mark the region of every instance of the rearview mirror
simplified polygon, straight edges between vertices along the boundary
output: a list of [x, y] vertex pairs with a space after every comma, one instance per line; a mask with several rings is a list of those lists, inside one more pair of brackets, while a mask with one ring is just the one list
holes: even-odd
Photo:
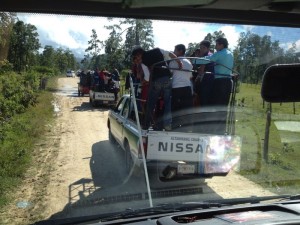
[[267, 68], [263, 76], [262, 82], [261, 95], [264, 100], [271, 103], [290, 102], [300, 102], [300, 90], [299, 92], [300, 84], [300, 64], [277, 64], [271, 66]]

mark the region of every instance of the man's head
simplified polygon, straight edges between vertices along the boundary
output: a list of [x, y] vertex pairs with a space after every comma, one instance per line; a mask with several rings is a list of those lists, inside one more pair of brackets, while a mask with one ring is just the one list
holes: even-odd
[[200, 57], [201, 56], [200, 52], [200, 48], [196, 49], [192, 54], [191, 57]]
[[175, 46], [174, 50], [174, 54], [177, 56], [184, 56], [186, 51], [186, 49], [185, 45], [181, 44], [179, 44]]
[[217, 51], [219, 51], [223, 49], [224, 48], [228, 48], [228, 42], [226, 38], [220, 37], [221, 38], [217, 38], [216, 41], [216, 47], [215, 47]]
[[200, 55], [202, 56], [206, 56], [210, 49], [210, 42], [208, 40], [204, 40], [200, 42]]
[[142, 47], [138, 46], [134, 48], [131, 53], [131, 56], [134, 64], [140, 64], [142, 61], [142, 57], [144, 53], [144, 49]]

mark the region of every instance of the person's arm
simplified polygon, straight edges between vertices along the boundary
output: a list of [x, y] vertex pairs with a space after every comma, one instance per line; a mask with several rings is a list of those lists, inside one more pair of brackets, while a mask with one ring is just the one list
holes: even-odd
[[[182, 61], [180, 59], [176, 59], [176, 61], [178, 65], [179, 69], [182, 69], [183, 65]], [[169, 53], [169, 57], [173, 59], [177, 58], [177, 57], [174, 53], [170, 52]]]
[[[163, 55], [165, 60], [174, 59], [178, 57], [173, 53], [169, 51], [166, 51], [162, 49], [160, 49]], [[180, 59], [176, 59], [176, 61], [178, 65], [179, 68], [182, 69], [183, 65]]]

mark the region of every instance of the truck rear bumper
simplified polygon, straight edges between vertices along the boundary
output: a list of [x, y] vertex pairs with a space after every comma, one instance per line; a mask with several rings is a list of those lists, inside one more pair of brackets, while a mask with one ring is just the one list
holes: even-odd
[[152, 189], [172, 188], [183, 187], [200, 186], [204, 184], [206, 179], [210, 178], [216, 175], [221, 176], [225, 176], [228, 174], [200, 174], [199, 172], [189, 173], [180, 173], [178, 170], [178, 163], [174, 162], [165, 162], [155, 161], [147, 162], [147, 166], [150, 185]]

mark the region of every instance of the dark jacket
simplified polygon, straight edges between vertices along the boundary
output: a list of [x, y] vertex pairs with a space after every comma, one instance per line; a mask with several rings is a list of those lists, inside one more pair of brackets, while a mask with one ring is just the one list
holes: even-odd
[[[158, 48], [154, 48], [154, 49], [146, 51], [143, 54], [142, 61], [150, 70], [151, 76], [151, 80], [153, 81], [160, 77], [168, 76], [169, 77], [171, 76], [171, 72], [170, 71], [167, 67], [167, 64], [164, 60], [163, 54], [162, 54], [160, 49]], [[162, 63], [157, 63], [160, 62]]]

